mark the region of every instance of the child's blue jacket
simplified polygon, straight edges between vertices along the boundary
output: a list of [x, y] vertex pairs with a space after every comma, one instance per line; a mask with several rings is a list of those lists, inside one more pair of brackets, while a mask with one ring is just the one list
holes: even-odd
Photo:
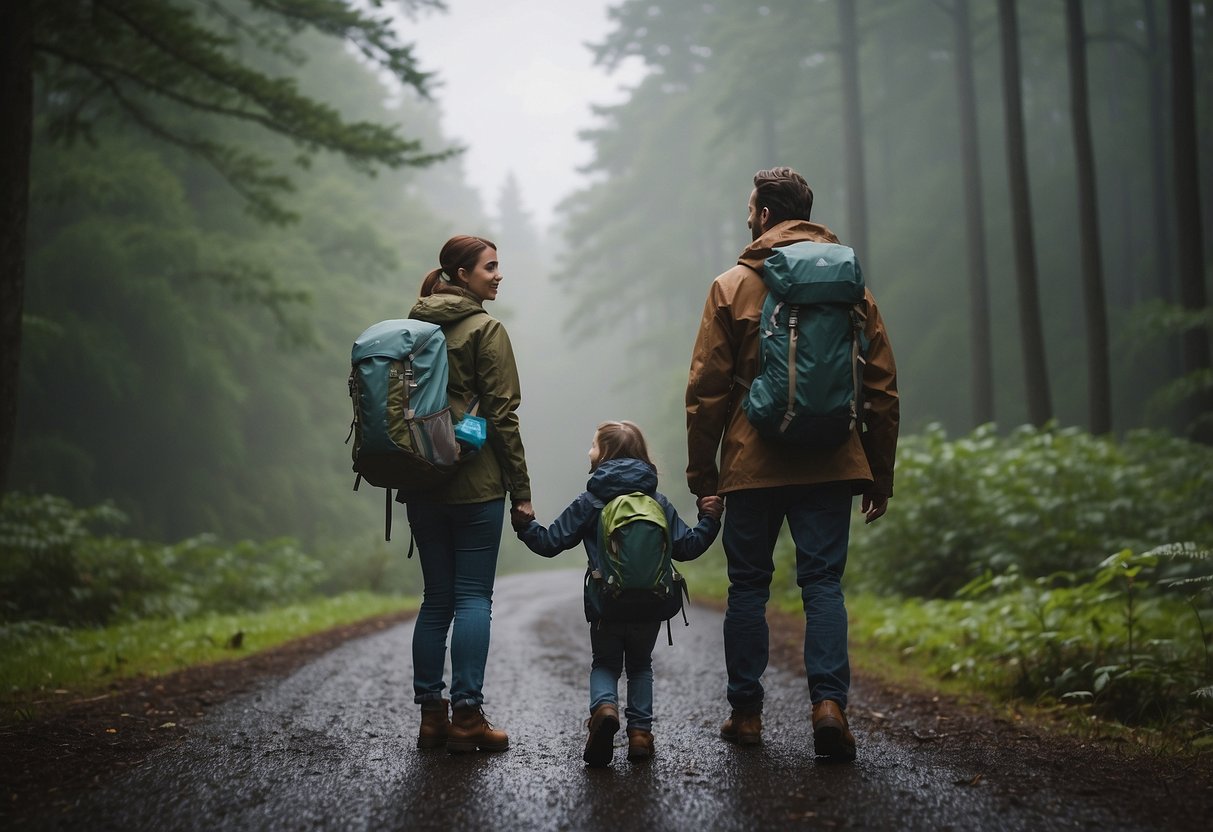
[[[587, 575], [598, 562], [598, 525], [601, 512], [606, 503], [618, 496], [639, 491], [652, 496], [664, 510], [672, 543], [671, 555], [674, 560], [687, 561], [695, 559], [709, 547], [719, 533], [721, 522], [709, 516], [702, 516], [694, 528], [688, 528], [664, 495], [656, 491], [658, 478], [654, 468], [640, 459], [616, 458], [602, 463], [592, 474], [587, 484], [587, 490], [577, 497], [547, 529], [535, 520], [517, 534], [519, 538], [534, 553], [551, 558], [582, 542], [588, 557]], [[587, 582], [585, 597], [586, 618], [591, 622], [598, 620], [597, 611], [591, 606]]]

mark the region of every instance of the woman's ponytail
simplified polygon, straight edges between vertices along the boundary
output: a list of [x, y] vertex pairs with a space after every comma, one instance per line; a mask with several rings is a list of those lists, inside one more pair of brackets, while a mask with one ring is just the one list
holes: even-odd
[[418, 297], [426, 297], [433, 294], [436, 287], [441, 281], [443, 270], [442, 268], [436, 268], [428, 273], [423, 279]]

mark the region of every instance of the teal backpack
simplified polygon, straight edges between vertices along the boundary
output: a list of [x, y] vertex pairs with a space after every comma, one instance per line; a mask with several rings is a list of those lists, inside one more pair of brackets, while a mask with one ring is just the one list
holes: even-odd
[[776, 248], [763, 264], [762, 278], [768, 289], [759, 326], [760, 341], [759, 372], [749, 385], [741, 378], [736, 380], [749, 390], [741, 402], [745, 413], [761, 437], [822, 449], [836, 447], [846, 442], [859, 423], [862, 412], [862, 374], [868, 342], [864, 334], [864, 284], [861, 269], [852, 249], [841, 245], [806, 241]]
[[355, 476], [354, 491], [362, 480], [386, 490], [385, 539], [390, 539], [393, 490], [399, 503], [422, 497], [447, 483], [457, 470], [457, 463], [466, 455], [456, 438], [448, 397], [448, 365], [446, 340], [440, 325], [413, 319], [386, 320], [372, 325], [354, 341], [348, 387], [353, 407], [353, 418], [347, 443], [353, 438], [352, 457]]
[[639, 491], [615, 497], [603, 506], [599, 517], [598, 563], [592, 565], [588, 580], [592, 602], [604, 620], [627, 622], [666, 622], [683, 609], [683, 597], [689, 597], [683, 577], [673, 568], [671, 539], [664, 508], [652, 497]]

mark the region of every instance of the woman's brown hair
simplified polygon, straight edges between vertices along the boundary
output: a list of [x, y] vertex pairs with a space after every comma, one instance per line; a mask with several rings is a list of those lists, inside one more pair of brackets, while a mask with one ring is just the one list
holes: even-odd
[[645, 439], [640, 429], [635, 423], [628, 421], [608, 421], [600, 424], [595, 435], [595, 442], [599, 452], [598, 465], [610, 459], [623, 458], [632, 458], [640, 460], [655, 468], [648, 452]]
[[485, 238], [466, 235], [457, 235], [446, 241], [439, 254], [440, 267], [429, 272], [422, 281], [419, 297], [424, 297], [437, 293], [456, 291], [460, 284], [455, 282], [460, 268], [470, 271], [474, 268], [482, 252], [487, 248], [497, 250], [496, 244]]

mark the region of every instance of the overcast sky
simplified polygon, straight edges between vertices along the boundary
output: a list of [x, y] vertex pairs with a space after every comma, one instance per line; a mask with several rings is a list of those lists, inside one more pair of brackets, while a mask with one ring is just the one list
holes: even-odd
[[586, 42], [600, 42], [608, 31], [607, 0], [447, 0], [447, 14], [425, 14], [417, 22], [402, 21], [402, 39], [414, 43], [422, 68], [436, 72], [443, 83], [435, 92], [443, 112], [442, 127], [448, 137], [468, 147], [463, 161], [472, 185], [480, 191], [485, 209], [493, 214], [502, 185], [510, 171], [518, 177], [527, 211], [541, 228], [552, 223], [554, 204], [585, 181], [576, 169], [592, 158], [588, 147], [577, 139], [577, 132], [592, 125], [591, 104], [615, 103], [623, 98], [622, 87], [637, 83], [640, 67], [629, 64], [610, 76], [594, 66]]

